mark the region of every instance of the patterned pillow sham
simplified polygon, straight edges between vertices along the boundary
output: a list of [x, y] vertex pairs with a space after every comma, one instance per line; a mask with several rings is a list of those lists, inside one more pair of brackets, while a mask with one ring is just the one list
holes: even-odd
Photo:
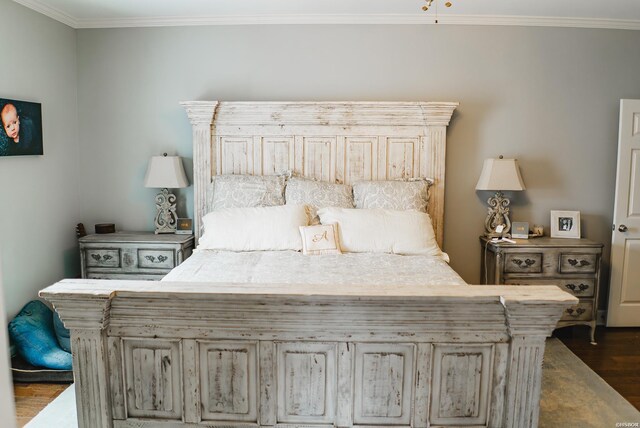
[[361, 209], [373, 209], [416, 210], [422, 212], [427, 212], [428, 195], [428, 191], [432, 181], [428, 179], [415, 179], [407, 181], [398, 180], [392, 181], [361, 181], [354, 183], [353, 188], [355, 207]]
[[297, 177], [293, 177], [288, 179], [285, 191], [285, 196], [286, 204], [290, 204], [299, 205], [304, 204], [309, 206], [312, 224], [320, 223], [317, 217], [317, 210], [321, 208], [328, 207], [353, 208], [354, 206], [352, 187], [348, 185], [316, 181]]
[[284, 205], [284, 195], [285, 181], [286, 177], [282, 175], [272, 176], [230, 175], [220, 175], [214, 176], [208, 192], [209, 198], [208, 203], [207, 212], [225, 208], [240, 208], [264, 206], [271, 206]]

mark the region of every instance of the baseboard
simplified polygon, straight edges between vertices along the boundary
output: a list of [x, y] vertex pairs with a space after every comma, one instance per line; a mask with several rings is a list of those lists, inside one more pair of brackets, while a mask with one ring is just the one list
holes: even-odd
[[601, 324], [602, 326], [606, 325], [606, 319], [607, 311], [605, 310], [599, 310], [598, 309], [597, 314], [596, 324], [600, 326]]

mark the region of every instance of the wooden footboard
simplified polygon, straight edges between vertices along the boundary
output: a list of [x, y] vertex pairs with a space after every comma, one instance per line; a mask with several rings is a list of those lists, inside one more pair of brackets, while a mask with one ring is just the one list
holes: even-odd
[[411, 287], [369, 286], [337, 287], [298, 285], [234, 285], [88, 280], [65, 280], [40, 291], [40, 295], [52, 303], [71, 332], [79, 427], [350, 427], [354, 426], [417, 427], [456, 426], [524, 428], [537, 426], [542, 364], [545, 342], [565, 308], [578, 300], [554, 286], [526, 286]]

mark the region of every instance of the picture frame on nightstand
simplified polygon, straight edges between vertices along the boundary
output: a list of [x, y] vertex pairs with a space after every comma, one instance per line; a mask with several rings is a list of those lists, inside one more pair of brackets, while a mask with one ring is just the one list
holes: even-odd
[[511, 237], [515, 239], [529, 239], [529, 222], [512, 222]]
[[551, 229], [550, 236], [553, 238], [572, 238], [579, 239], [581, 236], [580, 231], [581, 227], [580, 222], [580, 211], [552, 211], [550, 213], [550, 221]]
[[176, 225], [176, 234], [192, 234], [193, 232], [193, 220], [189, 218], [178, 218]]

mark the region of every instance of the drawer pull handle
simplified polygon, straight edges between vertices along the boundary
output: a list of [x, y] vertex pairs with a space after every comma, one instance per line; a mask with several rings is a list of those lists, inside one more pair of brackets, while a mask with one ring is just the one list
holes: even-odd
[[577, 287], [575, 284], [566, 284], [565, 287], [570, 290], [577, 294], [582, 293], [589, 288], [589, 285], [580, 283]]
[[91, 254], [91, 257], [98, 262], [101, 262], [101, 259], [106, 262], [107, 261], [111, 260], [113, 258], [112, 256], [107, 254], [103, 256], [99, 254]]
[[591, 264], [590, 262], [586, 260], [568, 259], [568, 263], [573, 266], [576, 267], [583, 267], [588, 266]]
[[578, 317], [587, 311], [585, 310], [587, 309], [581, 308], [574, 309], [570, 308], [565, 311], [571, 316], [574, 317]]
[[528, 258], [524, 260], [520, 259], [512, 259], [512, 262], [518, 266], [520, 267], [525, 267], [523, 268], [529, 267], [535, 264], [536, 261]]
[[155, 256], [147, 255], [149, 256], [145, 256], [146, 259], [153, 263], [162, 263], [168, 259], [168, 257], [167, 256], [159, 255], [157, 258], [157, 262]]

